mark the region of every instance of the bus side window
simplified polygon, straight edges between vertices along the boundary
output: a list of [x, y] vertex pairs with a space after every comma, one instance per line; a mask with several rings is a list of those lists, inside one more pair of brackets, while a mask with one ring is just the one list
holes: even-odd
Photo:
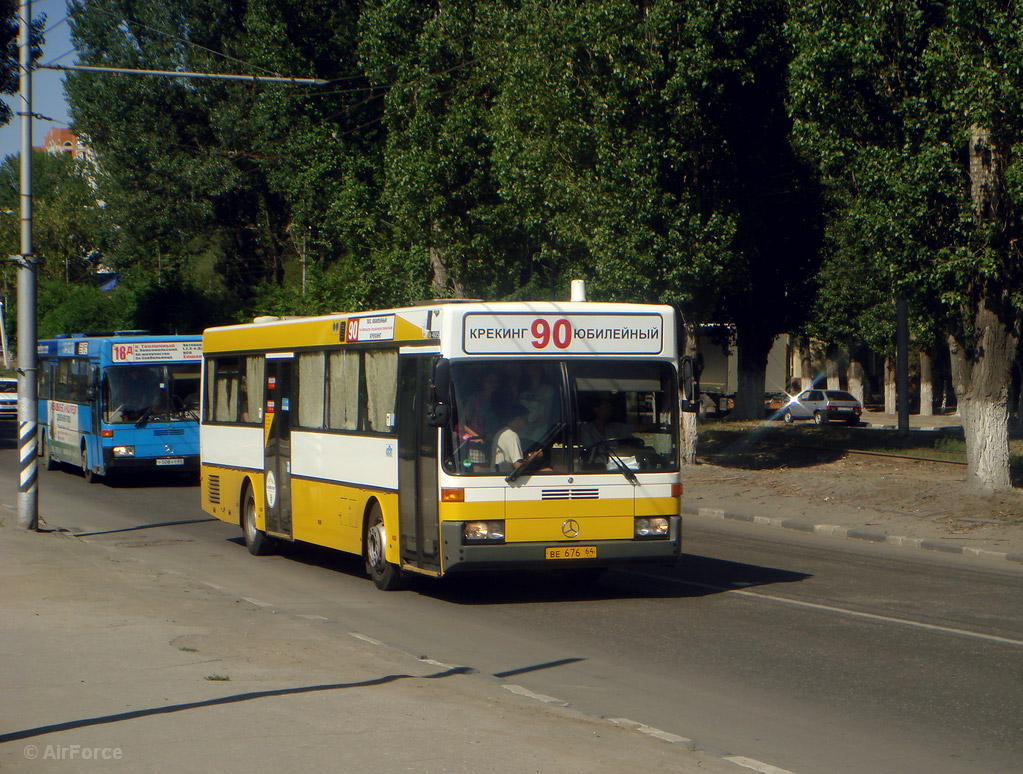
[[264, 394], [263, 390], [265, 358], [261, 355], [249, 355], [245, 360], [245, 377], [243, 383], [242, 406], [242, 421], [252, 424], [261, 424], [263, 419], [263, 402]]
[[212, 421], [213, 416], [214, 392], [213, 385], [215, 384], [216, 360], [208, 357], [204, 362], [203, 383], [204, 396], [203, 415], [203, 421], [207, 422]]
[[231, 357], [229, 358], [219, 358], [215, 360], [212, 372], [212, 386], [213, 390], [211, 412], [212, 420], [216, 422], [239, 422], [239, 397], [242, 387], [242, 379], [239, 367], [239, 358]]
[[54, 396], [56, 400], [63, 402], [72, 402], [71, 377], [71, 361], [68, 359], [62, 359], [57, 362], [55, 392]]
[[360, 373], [360, 360], [358, 352], [343, 350], [330, 352], [329, 364], [328, 428], [339, 430], [358, 430], [358, 408]]
[[397, 371], [398, 365], [397, 350], [370, 350], [365, 353], [366, 403], [366, 430], [383, 433], [395, 432], [394, 419], [397, 391]]
[[[325, 353], [316, 352], [299, 354], [297, 371], [298, 385], [293, 394], [297, 396], [297, 426], [313, 429], [322, 429], [324, 425], [325, 391], [326, 386]], [[291, 416], [296, 416], [294, 409]]]

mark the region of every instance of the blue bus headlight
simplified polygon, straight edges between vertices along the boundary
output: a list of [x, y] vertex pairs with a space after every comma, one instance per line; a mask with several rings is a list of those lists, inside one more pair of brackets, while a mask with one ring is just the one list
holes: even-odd
[[135, 457], [135, 446], [116, 446], [112, 448], [114, 458]]
[[662, 517], [637, 517], [635, 521], [634, 534], [637, 539], [652, 539], [667, 538], [669, 534], [669, 522], [668, 518]]
[[504, 520], [491, 520], [489, 521], [477, 521], [465, 522], [463, 528], [463, 537], [464, 543], [503, 543], [505, 537]]

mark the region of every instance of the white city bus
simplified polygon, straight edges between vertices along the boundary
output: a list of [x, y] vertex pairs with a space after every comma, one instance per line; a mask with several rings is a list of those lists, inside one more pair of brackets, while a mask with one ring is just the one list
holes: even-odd
[[667, 306], [598, 303], [440, 302], [431, 305], [354, 314], [264, 321], [206, 330], [203, 339], [203, 398], [201, 436], [202, 505], [209, 514], [240, 526], [252, 554], [269, 553], [280, 540], [306, 542], [361, 555], [374, 582], [382, 589], [396, 588], [410, 574], [438, 577], [452, 572], [543, 567], [572, 571], [588, 577], [615, 563], [675, 563], [681, 552], [678, 372], [675, 311]]

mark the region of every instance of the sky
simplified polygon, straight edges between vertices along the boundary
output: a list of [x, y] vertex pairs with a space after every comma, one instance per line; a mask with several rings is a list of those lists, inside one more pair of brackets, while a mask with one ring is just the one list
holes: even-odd
[[[39, 69], [33, 71], [32, 86], [32, 113], [49, 117], [54, 121], [32, 120], [33, 146], [40, 147], [46, 134], [51, 128], [66, 128], [70, 122], [63, 86], [65, 72]], [[32, 4], [32, 18], [45, 13], [47, 17], [45, 43], [39, 64], [75, 64], [76, 58], [70, 38], [70, 28], [67, 21], [66, 0], [35, 0]], [[9, 124], [0, 128], [0, 161], [10, 155], [20, 153], [21, 143], [21, 118], [16, 115]], [[15, 113], [20, 109], [20, 95], [15, 94], [3, 98]]]

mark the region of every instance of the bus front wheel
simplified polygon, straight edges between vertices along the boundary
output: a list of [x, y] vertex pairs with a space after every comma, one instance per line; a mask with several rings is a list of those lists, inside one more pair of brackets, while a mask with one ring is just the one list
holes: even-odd
[[89, 466], [88, 462], [87, 447], [83, 445], [81, 449], [81, 465], [84, 478], [87, 483], [94, 483], [96, 480], [96, 476], [93, 470]]
[[255, 556], [261, 556], [271, 554], [275, 549], [276, 543], [275, 539], [269, 536], [263, 531], [258, 529], [256, 525], [256, 504], [253, 489], [247, 485], [243, 502], [242, 513], [242, 528], [245, 543], [250, 553]]
[[365, 556], [366, 570], [378, 588], [385, 591], [399, 589], [402, 584], [402, 575], [399, 568], [386, 560], [386, 554], [387, 536], [381, 508], [378, 503], [373, 503], [367, 523], [365, 541]]
[[50, 454], [49, 443], [45, 430], [41, 435], [41, 442], [40, 447], [42, 451], [41, 456], [43, 456], [45, 460], [45, 468], [48, 472], [56, 469], [58, 464], [57, 460]]

